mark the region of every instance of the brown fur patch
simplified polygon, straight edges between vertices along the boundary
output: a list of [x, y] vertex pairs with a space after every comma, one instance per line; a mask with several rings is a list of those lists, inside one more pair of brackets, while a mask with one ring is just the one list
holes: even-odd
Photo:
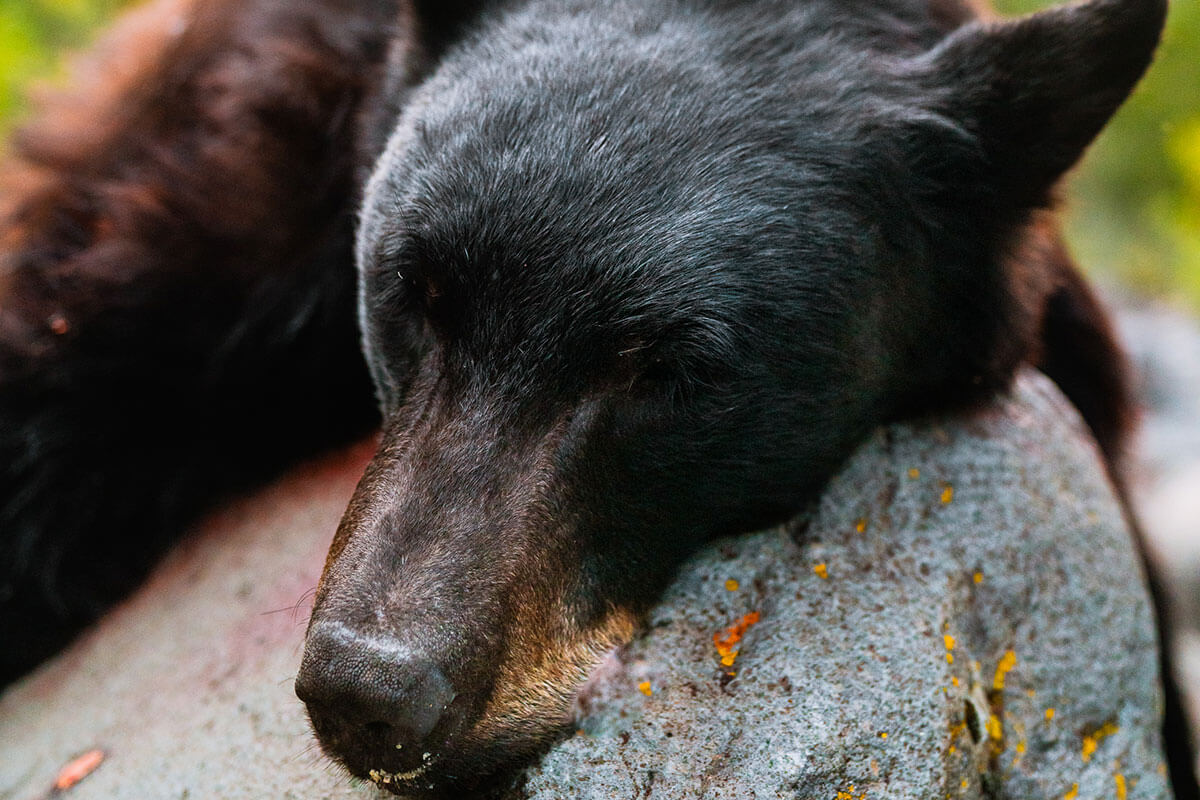
[[491, 699], [472, 735], [484, 738], [505, 738], [509, 735], [521, 736], [540, 726], [565, 722], [577, 692], [593, 671], [613, 649], [628, 643], [632, 639], [636, 625], [636, 617], [626, 609], [614, 609], [592, 629], [570, 635], [558, 634], [548, 638], [545, 632], [550, 627], [545, 620], [526, 614], [522, 615], [515, 630]]

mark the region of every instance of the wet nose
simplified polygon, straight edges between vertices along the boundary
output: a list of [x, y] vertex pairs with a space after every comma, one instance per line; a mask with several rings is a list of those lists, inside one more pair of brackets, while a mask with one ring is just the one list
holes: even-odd
[[440, 668], [414, 644], [380, 634], [358, 632], [337, 623], [325, 623], [310, 630], [295, 688], [299, 698], [305, 703], [319, 740], [354, 771], [384, 770], [400, 773], [422, 768], [448, 727], [447, 712], [456, 695], [454, 688]]

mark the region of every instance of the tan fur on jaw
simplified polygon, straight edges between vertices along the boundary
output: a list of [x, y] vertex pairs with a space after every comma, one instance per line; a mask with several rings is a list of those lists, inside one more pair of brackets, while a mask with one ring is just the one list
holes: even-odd
[[[627, 609], [613, 609], [596, 627], [571, 637], [557, 636], [548, 642], [543, 625], [538, 629], [537, 621], [523, 617], [512, 637], [513, 645], [506, 656], [492, 696], [482, 717], [471, 733], [472, 738], [487, 739], [509, 735], [524, 736], [540, 722], [558, 724], [566, 721], [578, 690], [612, 650], [627, 643], [632, 639], [636, 624], [636, 617]], [[567, 618], [566, 612], [559, 610], [560, 619]]]

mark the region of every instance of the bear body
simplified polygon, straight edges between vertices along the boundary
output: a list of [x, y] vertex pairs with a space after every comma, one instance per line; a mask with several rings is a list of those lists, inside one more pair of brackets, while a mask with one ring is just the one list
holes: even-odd
[[1009, 23], [987, 23], [953, 0], [667, 2], [661, 0], [396, 3], [379, 0], [159, 2], [125, 24], [112, 50], [137, 57], [24, 134], [1, 210], [0, 519], [5, 538], [0, 636], [23, 644], [5, 656], [5, 678], [42, 659], [130, 584], [181, 525], [217, 499], [316, 449], [382, 424], [382, 441], [335, 538], [317, 595], [297, 687], [323, 748], [351, 771], [398, 792], [451, 797], [530, 756], [560, 733], [573, 694], [603, 654], [622, 643], [683, 558], [706, 540], [794, 515], [873, 426], [902, 416], [963, 409], [1006, 389], [1022, 362], [1042, 366], [1086, 416], [1118, 482], [1129, 403], [1122, 359], [1104, 314], [1060, 245], [1049, 209], [1054, 188], [1149, 64], [1162, 24], [1162, 3], [1102, 0]]

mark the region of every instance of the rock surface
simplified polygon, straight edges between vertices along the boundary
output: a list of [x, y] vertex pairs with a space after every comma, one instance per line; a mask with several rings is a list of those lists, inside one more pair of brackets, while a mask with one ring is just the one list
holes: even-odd
[[292, 686], [299, 664], [310, 590], [316, 584], [331, 535], [374, 448], [364, 445], [297, 472], [264, 492], [219, 513], [170, 555], [145, 586], [67, 651], [0, 696], [0, 800], [32, 800], [47, 797], [61, 768], [77, 756], [100, 748], [105, 761], [63, 796], [76, 800], [299, 800], [376, 797], [374, 789], [355, 791], [351, 779], [335, 770], [317, 751]]
[[[524, 791], [532, 798], [913, 798], [1167, 798], [1160, 765], [1154, 633], [1133, 546], [1077, 417], [1045, 377], [1027, 375], [1013, 400], [965, 422], [895, 426], [868, 442], [829, 487], [802, 531], [775, 531], [724, 543], [692, 560], [651, 617], [648, 633], [632, 645], [590, 706], [580, 733], [557, 748], [531, 773]], [[755, 612], [761, 619], [746, 631], [733, 666], [722, 667], [711, 636]]]
[[[1094, 451], [1076, 416], [1045, 378], [1027, 374], [1013, 398], [967, 420], [895, 426], [876, 434], [846, 466], [802, 525], [717, 543], [692, 559], [651, 617], [647, 632], [613, 659], [582, 700], [581, 731], [551, 751], [513, 796], [532, 798], [890, 798], [1167, 798], [1160, 762], [1154, 631], [1134, 550]], [[301, 708], [290, 689], [302, 642], [305, 591], [315, 583], [329, 536], [370, 450], [368, 444], [296, 475], [221, 514], [170, 557], [147, 586], [69, 651], [0, 697], [0, 799], [27, 800], [48, 796], [61, 766], [94, 747], [106, 753], [98, 768], [67, 792], [72, 798], [365, 798], [382, 796], [332, 769], [311, 746]], [[745, 629], [735, 644], [727, 634], [740, 621]], [[725, 637], [723, 665], [713, 635]]]

